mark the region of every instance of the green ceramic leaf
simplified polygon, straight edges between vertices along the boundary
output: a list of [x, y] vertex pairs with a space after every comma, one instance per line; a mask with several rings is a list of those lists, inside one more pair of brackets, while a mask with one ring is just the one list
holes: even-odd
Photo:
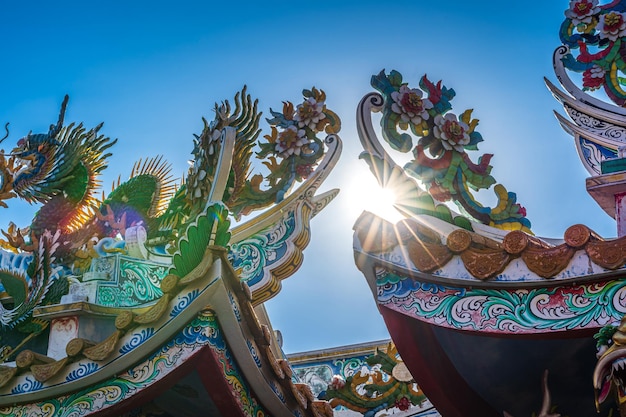
[[25, 301], [28, 291], [28, 285], [24, 277], [12, 273], [7, 271], [0, 271], [0, 281], [4, 287], [5, 291], [13, 298], [15, 306], [21, 304]]
[[220, 203], [216, 203], [206, 208], [205, 212], [197, 216], [194, 222], [189, 225], [184, 235], [179, 242], [177, 252], [173, 258], [173, 267], [170, 272], [179, 276], [183, 277], [193, 270], [202, 260], [207, 246], [211, 245], [226, 246], [230, 239], [230, 222], [228, 219], [228, 211], [224, 205]]

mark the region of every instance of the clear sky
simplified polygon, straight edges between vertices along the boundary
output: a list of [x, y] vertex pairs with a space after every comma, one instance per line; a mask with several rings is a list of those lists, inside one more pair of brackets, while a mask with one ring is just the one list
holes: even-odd
[[[492, 174], [526, 207], [536, 235], [560, 238], [570, 224], [584, 223], [606, 238], [615, 236], [615, 224], [585, 192], [585, 174], [570, 137], [560, 129], [552, 113], [558, 106], [543, 84], [543, 75], [554, 81], [551, 52], [559, 45], [558, 32], [568, 0], [528, 3], [493, 1], [368, 1], [264, 2], [154, 1], [4, 2], [0, 27], [2, 66], [0, 81], [0, 122], [10, 122], [11, 135], [3, 145], [7, 149], [28, 132], [45, 132], [56, 119], [64, 94], [71, 95], [66, 121], [83, 121], [88, 128], [104, 121], [103, 133], [119, 140], [103, 179], [105, 186], [121, 175], [126, 178], [135, 159], [164, 154], [177, 173], [184, 174], [192, 146], [192, 134], [202, 130], [201, 116], [213, 119], [212, 104], [232, 97], [245, 83], [266, 115], [270, 107], [280, 109], [282, 100], [301, 101], [300, 90], [314, 86], [327, 91], [327, 105], [342, 117], [344, 150], [340, 163], [320, 191], [341, 187], [340, 196], [312, 222], [312, 241], [305, 253], [305, 265], [283, 285], [283, 291], [266, 305], [275, 326], [283, 332], [286, 353], [382, 339], [389, 337], [364, 279], [353, 264], [351, 225], [364, 207], [358, 192], [376, 184], [358, 155], [361, 151], [355, 128], [355, 108], [362, 96], [370, 91], [369, 78], [382, 69], [397, 69], [414, 87], [423, 73], [457, 91], [452, 104], [457, 114], [472, 107], [485, 143], [478, 144], [481, 152], [494, 153]], [[12, 200], [0, 219], [2, 229], [11, 220], [25, 227], [33, 214]], [[481, 154], [469, 152], [474, 160]]]

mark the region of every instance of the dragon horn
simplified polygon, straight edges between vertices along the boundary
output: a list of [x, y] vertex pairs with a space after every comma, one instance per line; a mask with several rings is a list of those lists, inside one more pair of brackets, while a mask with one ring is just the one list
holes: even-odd
[[69, 95], [66, 94], [62, 103], [58, 121], [56, 126], [52, 125], [50, 127], [49, 135], [51, 138], [55, 138], [62, 128], [65, 114], [67, 105], [69, 100]]
[[5, 125], [6, 135], [2, 138], [0, 139], [0, 143], [1, 143], [9, 136], [9, 132], [8, 125], [9, 127], [9, 123], [8, 121]]

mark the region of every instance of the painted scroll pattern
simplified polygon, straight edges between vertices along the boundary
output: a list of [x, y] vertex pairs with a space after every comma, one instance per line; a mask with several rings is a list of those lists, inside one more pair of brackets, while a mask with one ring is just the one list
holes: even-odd
[[613, 140], [617, 140], [621, 142], [626, 141], [626, 128], [609, 123], [594, 117], [586, 113], [580, 111], [564, 103], [564, 107], [570, 117], [575, 121], [577, 125], [588, 128], [588, 131], [598, 136]]
[[162, 296], [162, 292], [160, 289], [160, 282], [167, 274], [168, 268], [163, 266], [120, 257], [119, 262], [119, 278], [109, 283], [101, 283], [98, 287], [96, 304], [107, 306], [117, 306], [126, 307], [138, 305], [155, 300]]
[[252, 238], [238, 243], [231, 244], [229, 255], [229, 260], [235, 269], [241, 268], [240, 279], [248, 284], [253, 290], [255, 286], [262, 285], [265, 277], [265, 269], [269, 268], [274, 264], [282, 261], [289, 248], [290, 241], [289, 239], [294, 233], [296, 226], [296, 220], [292, 211], [289, 216], [283, 217], [277, 224], [273, 225], [264, 232], [257, 234]]
[[457, 288], [421, 282], [397, 275], [388, 271], [381, 271], [377, 277], [378, 303], [384, 306], [422, 321], [449, 328], [490, 333], [538, 333], [599, 328], [609, 323], [619, 321], [626, 312], [626, 279], [578, 285], [523, 289]]
[[[113, 406], [158, 381], [190, 357], [199, 346], [208, 344], [215, 354], [222, 367], [223, 376], [230, 385], [233, 391], [240, 400], [244, 412], [250, 416], [261, 417], [266, 415], [252, 395], [250, 388], [246, 385], [221, 333], [217, 319], [211, 311], [204, 311], [167, 344], [145, 361], [114, 378], [99, 384], [93, 385], [77, 393], [30, 405], [18, 405], [10, 407], [0, 408], [0, 415], [10, 417], [32, 417], [46, 415], [78, 417]], [[35, 381], [32, 386], [20, 385], [23, 392], [39, 389], [34, 385], [39, 384]]]

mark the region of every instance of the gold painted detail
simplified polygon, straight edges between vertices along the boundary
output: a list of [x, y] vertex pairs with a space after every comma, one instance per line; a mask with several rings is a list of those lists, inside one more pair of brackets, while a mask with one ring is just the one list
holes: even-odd
[[6, 385], [16, 374], [19, 368], [15, 367], [5, 366], [0, 366], [0, 387], [2, 387]]
[[66, 354], [70, 357], [75, 357], [81, 354], [83, 350], [90, 347], [95, 346], [95, 342], [86, 339], [80, 338], [75, 338], [70, 341], [66, 346]]
[[512, 256], [505, 252], [500, 250], [471, 248], [467, 250], [460, 255], [465, 266], [469, 273], [476, 278], [484, 280], [494, 277], [501, 273], [508, 264], [512, 258]]
[[192, 282], [205, 276], [213, 264], [213, 251], [217, 247], [207, 247], [201, 262], [185, 276], [181, 278], [178, 282], [180, 285], [184, 286]]
[[107, 338], [101, 342], [91, 347], [84, 349], [82, 353], [86, 357], [94, 361], [101, 361], [107, 358], [113, 351], [122, 333], [120, 330], [116, 330]]
[[463, 252], [468, 249], [472, 245], [472, 240], [471, 236], [469, 232], [463, 229], [458, 229], [449, 234], [446, 241], [446, 245], [451, 251], [455, 253], [459, 253]]
[[442, 267], [450, 261], [454, 254], [444, 245], [427, 243], [416, 239], [408, 242], [406, 246], [407, 246], [409, 257], [415, 266], [421, 271], [430, 272]]
[[626, 261], [626, 238], [623, 237], [618, 239], [609, 241], [592, 241], [587, 245], [586, 250], [593, 262], [607, 269], [616, 269], [624, 265]]
[[564, 244], [553, 248], [546, 249], [542, 249], [531, 247], [526, 249], [522, 254], [522, 258], [531, 271], [544, 278], [552, 278], [566, 267], [570, 261], [576, 250]]
[[[611, 240], [604, 240], [585, 225], [577, 224], [569, 227], [564, 234], [564, 243], [556, 246], [518, 230], [509, 232], [500, 243], [472, 232], [462, 229], [455, 230], [448, 235], [444, 244], [435, 230], [430, 229], [414, 220], [404, 220], [394, 225], [373, 215], [366, 213], [357, 221], [356, 234], [363, 251], [371, 253], [383, 253], [403, 246], [416, 269], [423, 272], [432, 272], [445, 266], [455, 256], [459, 256], [469, 273], [475, 278], [482, 280], [492, 279], [502, 272], [515, 258], [521, 258], [530, 271], [543, 278], [553, 278], [566, 268], [577, 251], [583, 250], [596, 265], [611, 270], [623, 267], [626, 263], [626, 236]], [[374, 226], [370, 230], [367, 226], [368, 223]]]
[[167, 310], [171, 299], [171, 295], [166, 293], [145, 313], [137, 316], [133, 319], [135, 323], [140, 324], [148, 324], [154, 322], [160, 318]]
[[21, 370], [29, 368], [33, 365], [43, 364], [50, 363], [54, 361], [54, 359], [38, 353], [34, 352], [30, 350], [24, 350], [17, 355], [16, 360], [16, 366]]
[[176, 292], [176, 288], [179, 284], [179, 278], [177, 275], [173, 274], [167, 274], [169, 275], [165, 276], [161, 282], [160, 287], [163, 293], [174, 293]]
[[30, 369], [33, 374], [35, 379], [40, 382], [44, 382], [56, 375], [68, 364], [69, 358], [66, 357], [60, 360], [49, 363], [36, 365], [32, 365]]
[[613, 334], [612, 339], [615, 344], [623, 346], [626, 345], [626, 316], [625, 316], [621, 319], [620, 323], [617, 328], [615, 333]]
[[126, 310], [117, 315], [115, 322], [115, 327], [119, 330], [123, 331], [127, 331], [133, 325], [134, 315], [130, 310]]
[[519, 255], [528, 247], [529, 243], [529, 237], [526, 233], [519, 231], [513, 231], [506, 235], [503, 241], [503, 246], [506, 252], [512, 255]]

